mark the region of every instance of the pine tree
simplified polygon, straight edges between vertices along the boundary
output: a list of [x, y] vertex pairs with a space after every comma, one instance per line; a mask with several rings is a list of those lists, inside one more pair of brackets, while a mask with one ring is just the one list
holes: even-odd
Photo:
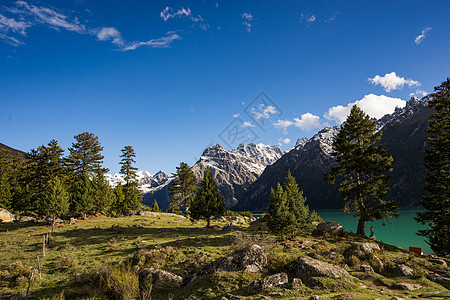
[[376, 132], [376, 123], [370, 120], [369, 116], [355, 105], [352, 108], [350, 113], [333, 142], [334, 156], [338, 164], [325, 174], [325, 181], [330, 184], [335, 184], [338, 177], [340, 181], [339, 191], [346, 202], [344, 211], [356, 210], [355, 217], [359, 217], [357, 229], [358, 234], [365, 235], [365, 222], [377, 219], [383, 219], [397, 215], [398, 204], [394, 201], [389, 201], [385, 200], [388, 192], [388, 183], [389, 177], [388, 172], [392, 171], [392, 157], [382, 146], [375, 144], [381, 139], [382, 131]]
[[151, 211], [156, 212], [160, 212], [160, 210], [156, 199], [155, 199], [152, 206]]
[[102, 165], [104, 156], [101, 155], [101, 151], [103, 151], [103, 148], [100, 143], [97, 136], [96, 137], [93, 133], [85, 132], [74, 136], [76, 142], [72, 143], [72, 147], [68, 148], [70, 153], [66, 160], [67, 165], [78, 175], [86, 172], [89, 173], [93, 173], [100, 170], [104, 173], [106, 173], [109, 171], [107, 168], [103, 168]]
[[284, 238], [289, 238], [301, 233], [306, 233], [311, 229], [309, 215], [309, 208], [305, 204], [306, 199], [303, 196], [303, 192], [299, 190], [298, 184], [289, 171], [282, 187], [279, 183], [276, 190], [271, 189], [268, 212], [266, 216], [269, 228], [274, 234], [279, 234]]
[[84, 218], [86, 218], [86, 214], [93, 209], [94, 205], [94, 193], [92, 183], [89, 174], [85, 172], [77, 176], [75, 182], [71, 199], [71, 207], [72, 211], [82, 214]]
[[114, 189], [113, 191], [114, 193], [114, 201], [112, 206], [114, 211], [117, 213], [124, 213], [125, 201], [125, 196], [123, 192], [123, 187], [120, 182]]
[[197, 181], [192, 171], [187, 163], [181, 162], [175, 174], [171, 174], [174, 176], [174, 180], [172, 181], [172, 185], [169, 189], [172, 196], [170, 200], [172, 206], [175, 205], [184, 207], [185, 211], [188, 211], [192, 201], [195, 195]]
[[223, 200], [214, 181], [210, 170], [205, 171], [204, 179], [200, 183], [199, 187], [192, 202], [190, 209], [190, 215], [193, 220], [205, 219], [207, 222], [207, 228], [211, 227], [210, 226], [211, 217], [215, 216], [215, 217], [223, 215], [225, 211], [225, 205]]
[[136, 172], [137, 168], [133, 166], [135, 162], [134, 158], [137, 156], [131, 146], [125, 146], [122, 150], [121, 160], [120, 164], [122, 165], [121, 168], [120, 173], [124, 175], [125, 184], [123, 187], [123, 191], [125, 196], [124, 207], [122, 208], [122, 212], [125, 212], [138, 209], [140, 204], [142, 201], [142, 196], [139, 190], [138, 184], [136, 180]]
[[427, 170], [425, 177], [424, 189], [427, 193], [422, 200], [422, 204], [425, 210], [418, 213], [417, 221], [418, 221], [429, 228], [419, 231], [419, 235], [426, 237], [433, 251], [439, 254], [446, 255], [450, 254], [450, 151], [450, 77], [439, 86], [435, 87], [435, 93], [432, 94], [432, 99], [429, 103], [429, 107], [436, 110], [429, 120], [429, 125], [426, 131], [428, 135], [428, 142], [429, 148], [425, 150], [424, 164]]
[[114, 198], [113, 190], [111, 188], [102, 171], [97, 171], [93, 176], [92, 181], [93, 191], [94, 189], [93, 196], [93, 209], [95, 213], [100, 212], [106, 212], [110, 209], [112, 204], [113, 204]]
[[52, 216], [52, 225], [51, 234], [53, 234], [56, 217], [60, 215], [68, 212], [69, 208], [69, 195], [66, 190], [63, 182], [59, 177], [55, 177], [50, 181], [45, 193], [45, 198], [44, 196], [42, 208], [46, 214]]
[[0, 149], [0, 208], [5, 208], [3, 209], [11, 210], [13, 195], [11, 190], [10, 179], [12, 172], [11, 158], [10, 151], [4, 149]]

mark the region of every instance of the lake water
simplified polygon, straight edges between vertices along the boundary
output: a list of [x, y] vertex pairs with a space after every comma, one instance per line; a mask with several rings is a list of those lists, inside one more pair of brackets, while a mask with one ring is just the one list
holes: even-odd
[[[370, 236], [370, 226], [373, 226], [376, 239], [385, 243], [394, 245], [402, 248], [408, 250], [410, 246], [422, 248], [423, 253], [433, 253], [430, 247], [422, 237], [417, 235], [417, 231], [425, 227], [414, 220], [417, 210], [402, 209], [398, 211], [400, 215], [398, 218], [391, 218], [389, 223], [384, 224], [381, 220], [366, 223], [366, 235]], [[317, 211], [324, 221], [335, 221], [341, 223], [346, 231], [356, 232], [358, 218], [355, 218], [352, 213], [348, 214], [339, 210], [327, 210], [323, 211]], [[253, 214], [256, 216], [260, 214]]]

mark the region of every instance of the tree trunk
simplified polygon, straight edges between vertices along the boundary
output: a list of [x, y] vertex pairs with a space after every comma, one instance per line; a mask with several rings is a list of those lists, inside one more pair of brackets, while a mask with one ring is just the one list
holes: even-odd
[[365, 225], [366, 221], [361, 218], [360, 218], [358, 222], [357, 233], [357, 234], [361, 235], [366, 236], [365, 231]]
[[210, 221], [211, 221], [209, 216], [207, 219], [207, 228], [210, 228]]
[[56, 221], [56, 217], [54, 215], [52, 218], [51, 236], [52, 236], [54, 231], [54, 226]]

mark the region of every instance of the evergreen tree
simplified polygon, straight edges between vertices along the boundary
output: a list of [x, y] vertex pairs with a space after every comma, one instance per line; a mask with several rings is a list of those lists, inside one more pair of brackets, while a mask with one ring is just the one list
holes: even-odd
[[122, 208], [122, 212], [138, 209], [140, 204], [142, 201], [142, 196], [139, 190], [138, 184], [136, 180], [136, 172], [137, 168], [133, 166], [135, 162], [134, 158], [137, 156], [131, 146], [125, 146], [122, 150], [121, 160], [120, 164], [122, 165], [121, 168], [120, 173], [124, 175], [125, 185], [123, 186], [123, 190], [125, 197], [124, 207]]
[[93, 193], [93, 209], [95, 213], [100, 212], [106, 212], [110, 209], [112, 204], [113, 204], [114, 198], [113, 190], [111, 188], [102, 171], [97, 171], [93, 176], [92, 181], [92, 185], [94, 190]]
[[96, 137], [93, 133], [85, 132], [74, 136], [76, 142], [72, 143], [72, 147], [68, 148], [70, 153], [66, 160], [67, 165], [78, 175], [86, 172], [91, 174], [100, 170], [104, 173], [110, 171], [106, 168], [103, 168], [102, 165], [104, 156], [101, 155], [101, 151], [103, 151], [103, 148], [100, 143], [97, 136]]
[[3, 209], [11, 210], [12, 201], [13, 197], [12, 190], [11, 192], [10, 178], [12, 174], [12, 168], [10, 151], [4, 149], [0, 149], [0, 208], [5, 208]]
[[151, 210], [154, 212], [160, 212], [160, 210], [156, 199], [155, 199], [152, 206]]
[[192, 201], [195, 195], [197, 181], [192, 171], [187, 163], [181, 162], [175, 174], [171, 174], [174, 176], [174, 180], [172, 181], [172, 185], [169, 189], [172, 196], [170, 200], [172, 206], [175, 205], [184, 207], [185, 211], [188, 211]]
[[215, 216], [216, 217], [223, 215], [225, 211], [225, 204], [222, 198], [214, 181], [210, 170], [206, 170], [204, 178], [200, 183], [200, 184], [190, 208], [190, 215], [192, 219], [196, 220], [201, 219], [205, 219], [207, 222], [207, 228], [211, 227], [210, 226], [211, 217]]
[[76, 181], [75, 182], [71, 199], [71, 207], [72, 211], [83, 214], [83, 218], [86, 218], [86, 214], [94, 208], [94, 193], [92, 184], [89, 173], [84, 172], [76, 177]]
[[51, 233], [53, 234], [56, 217], [60, 215], [68, 212], [69, 208], [69, 195], [66, 190], [63, 182], [59, 177], [55, 177], [50, 181], [45, 193], [45, 198], [44, 196], [42, 208], [46, 214], [52, 216], [52, 226]]
[[346, 202], [345, 205], [345, 211], [356, 210], [355, 217], [359, 217], [357, 229], [358, 234], [365, 235], [365, 222], [377, 219], [383, 219], [397, 215], [398, 204], [394, 201], [389, 201], [385, 200], [388, 192], [388, 172], [392, 171], [392, 157], [382, 146], [375, 144], [381, 139], [382, 131], [376, 132], [376, 123], [370, 120], [369, 116], [365, 114], [362, 110], [355, 105], [352, 108], [350, 113], [333, 142], [334, 156], [338, 164], [325, 174], [325, 181], [330, 184], [335, 184], [338, 177], [340, 181], [339, 191]]
[[303, 196], [303, 192], [299, 190], [296, 180], [289, 171], [282, 188], [279, 183], [276, 190], [271, 190], [268, 212], [266, 217], [269, 228], [274, 234], [280, 234], [283, 238], [287, 237], [289, 238], [301, 232], [308, 232], [311, 228], [309, 214], [309, 208], [305, 204], [306, 199]]
[[429, 103], [429, 107], [436, 110], [429, 120], [429, 125], [426, 131], [428, 135], [428, 142], [429, 148], [425, 150], [424, 164], [427, 170], [425, 177], [424, 189], [427, 193], [422, 200], [422, 204], [425, 210], [418, 213], [416, 220], [428, 227], [427, 229], [419, 231], [419, 235], [426, 237], [433, 251], [439, 254], [447, 255], [450, 254], [450, 155], [450, 77], [439, 86], [435, 87], [435, 93], [432, 94], [432, 99]]
[[124, 213], [125, 201], [125, 196], [123, 192], [123, 187], [120, 182], [114, 189], [114, 195], [113, 210], [117, 213]]

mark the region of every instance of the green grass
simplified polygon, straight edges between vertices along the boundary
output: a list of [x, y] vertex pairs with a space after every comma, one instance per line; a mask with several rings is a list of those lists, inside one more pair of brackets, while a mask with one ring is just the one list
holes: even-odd
[[[218, 225], [213, 229], [205, 229], [205, 222], [192, 223], [188, 219], [163, 214], [158, 217], [133, 216], [116, 218], [94, 217], [73, 225], [61, 224], [56, 227], [54, 235], [50, 239], [45, 259], [42, 255], [42, 236], [50, 231], [50, 225], [42, 223], [0, 223], [0, 293], [25, 291], [32, 271], [37, 268], [37, 256], [40, 257], [42, 278], [32, 281], [30, 299], [39, 299], [55, 297], [63, 292], [67, 299], [122, 299], [118, 295], [127, 293], [136, 294], [138, 269], [145, 267], [160, 268], [184, 277], [193, 273], [209, 262], [249, 245], [258, 244], [262, 246], [268, 258], [270, 273], [287, 272], [290, 283], [295, 276], [294, 261], [301, 255], [310, 255], [321, 260], [336, 264], [347, 263], [346, 253], [351, 250], [350, 242], [367, 241], [356, 235], [348, 233], [342, 237], [331, 236], [325, 237], [304, 236], [288, 241], [279, 241], [268, 233], [265, 223], [260, 223], [232, 232], [220, 230], [228, 222], [216, 220], [211, 225]], [[444, 290], [441, 286], [418, 275], [413, 278], [398, 278], [376, 274], [373, 278], [366, 278], [352, 282], [322, 278], [326, 288], [321, 290], [313, 289], [303, 286], [299, 289], [279, 288], [263, 294], [269, 299], [281, 299], [270, 292], [279, 292], [283, 298], [296, 299], [306, 299], [317, 293], [321, 299], [388, 299], [394, 295], [416, 295], [429, 291]], [[168, 286], [153, 286], [152, 299], [219, 299], [227, 293], [238, 295], [246, 299], [259, 299], [260, 295], [247, 294], [247, 286], [262, 275], [243, 272], [217, 272], [197, 279], [184, 289]], [[383, 244], [380, 253], [376, 253], [382, 260], [403, 259], [407, 265], [422, 270], [432, 267], [427, 261], [398, 248]], [[416, 282], [424, 287], [418, 291], [407, 292], [390, 289], [397, 282]], [[386, 283], [384, 295], [373, 283], [374, 278]], [[357, 274], [358, 266], [354, 267], [351, 273]], [[362, 288], [359, 282], [366, 284], [368, 288]], [[331, 252], [339, 254], [330, 257]], [[360, 263], [368, 263], [362, 259]]]

